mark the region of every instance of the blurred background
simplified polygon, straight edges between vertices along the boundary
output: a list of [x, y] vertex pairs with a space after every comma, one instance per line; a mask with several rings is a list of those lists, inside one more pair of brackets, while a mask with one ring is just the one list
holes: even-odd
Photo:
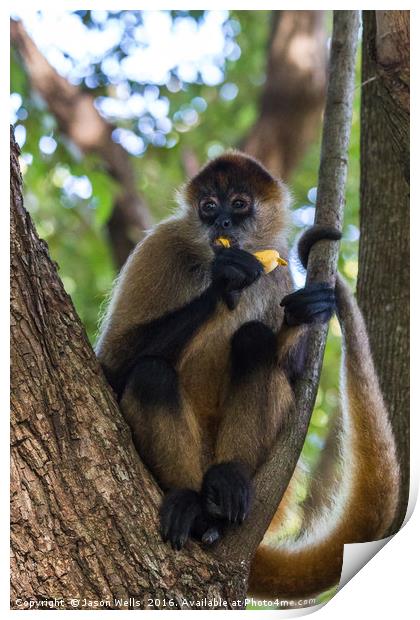
[[[65, 287], [85, 325], [90, 340], [94, 342], [101, 307], [123, 262], [146, 229], [175, 210], [174, 190], [204, 162], [231, 147], [240, 148], [262, 160], [272, 173], [288, 181], [294, 196], [290, 241], [292, 246], [300, 230], [313, 222], [331, 19], [328, 11], [61, 11], [42, 11], [28, 10], [12, 16], [10, 119], [20, 146], [26, 208], [30, 211], [40, 236], [46, 240]], [[340, 358], [340, 334], [337, 321], [332, 321], [320, 389], [301, 460], [309, 476], [299, 479], [293, 490], [299, 506], [284, 524], [278, 536], [297, 535], [301, 526], [301, 506], [321, 474], [316, 467], [336, 415]], [[357, 275], [359, 187], [359, 124], [360, 90], [357, 86], [352, 130], [344, 232], [340, 262], [341, 271], [353, 285]], [[294, 266], [296, 285], [301, 287], [305, 276]]]

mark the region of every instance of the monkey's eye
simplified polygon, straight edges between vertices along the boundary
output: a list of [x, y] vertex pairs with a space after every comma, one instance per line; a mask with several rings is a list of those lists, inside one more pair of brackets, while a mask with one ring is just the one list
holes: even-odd
[[201, 208], [202, 212], [206, 215], [210, 215], [214, 214], [217, 208], [217, 203], [211, 200], [206, 200], [208, 201], [204, 201], [201, 205]]
[[236, 210], [243, 210], [247, 209], [248, 205], [248, 204], [245, 200], [239, 199], [234, 199], [232, 203], [232, 207]]

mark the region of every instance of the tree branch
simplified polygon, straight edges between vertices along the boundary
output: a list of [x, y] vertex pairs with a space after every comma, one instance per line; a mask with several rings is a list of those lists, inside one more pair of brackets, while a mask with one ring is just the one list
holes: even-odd
[[110, 174], [120, 184], [120, 190], [115, 202], [112, 214], [107, 226], [115, 261], [119, 268], [123, 265], [128, 255], [152, 223], [151, 216], [143, 199], [139, 196], [136, 186], [135, 174], [128, 153], [119, 145], [114, 142], [111, 135], [114, 127], [102, 118], [94, 106], [94, 97], [90, 94], [82, 91], [57, 73], [41, 53], [27, 33], [20, 21], [11, 21], [11, 39], [25, 64], [32, 86], [42, 97], [55, 117], [60, 129], [83, 153], [94, 152], [101, 156]]
[[[356, 53], [360, 20], [359, 11], [334, 11], [334, 21], [330, 61], [329, 80], [324, 121], [315, 224], [329, 225], [341, 230], [345, 198], [345, 186], [347, 170], [347, 155], [351, 125]], [[302, 448], [317, 392], [328, 326], [318, 326], [311, 329], [309, 341], [306, 371], [297, 386], [296, 418], [284, 434], [279, 437], [269, 459], [260, 470], [255, 479], [255, 498], [250, 517], [237, 532], [228, 535], [220, 544], [216, 552], [231, 559], [249, 561], [261, 540], [281, 500], [295, 467]], [[337, 242], [321, 241], [314, 246], [310, 254], [307, 276], [307, 283], [324, 280], [334, 286], [339, 247]]]

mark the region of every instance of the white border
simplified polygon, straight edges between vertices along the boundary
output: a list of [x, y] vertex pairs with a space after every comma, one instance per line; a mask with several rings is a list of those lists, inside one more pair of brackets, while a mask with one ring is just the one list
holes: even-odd
[[[407, 524], [376, 557], [353, 578], [350, 583], [318, 613], [323, 620], [340, 618], [353, 620], [355, 613], [362, 613], [365, 618], [371, 615], [397, 615], [401, 618], [413, 616], [412, 612], [418, 608], [417, 593], [418, 557], [420, 546], [420, 511], [417, 509]], [[5, 444], [1, 454], [4, 479], [1, 484], [2, 514], [1, 560], [2, 564], [2, 611], [9, 615], [9, 593], [8, 582], [9, 560], [9, 523], [7, 507], [9, 503], [8, 482], [9, 463], [8, 454], [9, 425], [8, 420], [9, 366], [8, 337], [9, 329], [7, 296], [9, 277], [8, 269], [9, 257], [8, 229], [9, 225], [8, 210], [5, 206], [9, 204], [7, 177], [4, 171], [9, 170], [9, 136], [8, 117], [9, 66], [3, 61], [0, 104], [2, 122], [0, 132], [0, 168], [3, 172], [1, 187], [0, 231], [3, 237], [0, 247], [0, 271], [2, 299], [0, 306], [1, 344], [1, 376], [3, 382], [1, 392], [4, 403], [1, 420], [3, 427], [2, 438]], [[418, 391], [414, 392], [418, 382], [418, 352], [420, 348], [420, 326], [415, 324], [418, 312], [412, 312], [411, 333], [412, 370], [411, 425], [411, 482], [410, 507], [412, 511], [417, 493], [419, 476], [418, 447], [419, 428], [418, 415], [419, 404]], [[413, 237], [411, 246], [412, 308], [420, 308], [419, 286], [415, 282], [420, 280], [418, 274], [420, 245], [417, 238], [420, 230], [420, 219], [419, 206], [411, 209], [412, 223], [411, 228]], [[9, 13], [20, 7], [33, 6], [33, 2], [17, 1], [1, 4], [0, 36], [1, 58], [9, 58]], [[412, 31], [412, 59], [411, 88], [413, 102], [418, 102], [418, 78], [419, 26], [418, 11], [411, 9]], [[181, 8], [176, 2], [155, 2], [125, 2], [123, 8], [149, 10]], [[228, 9], [247, 10], [285, 9], [277, 2], [267, 2], [255, 9], [255, 3], [231, 1]], [[70, 1], [36, 2], [39, 9], [57, 8], [60, 4], [68, 10], [80, 9], [83, 3]], [[122, 9], [121, 3], [91, 1], [88, 9]], [[396, 9], [395, 2], [383, 2], [379, 8], [377, 3], [364, 2], [364, 9]], [[285, 611], [256, 611], [267, 619], [273, 614], [283, 617], [290, 617], [296, 613]], [[413, 142], [412, 169], [417, 172], [418, 156], [417, 141]], [[181, 7], [199, 9], [210, 8], [210, 3], [190, 3]], [[313, 2], [293, 3], [293, 9], [313, 9]], [[412, 120], [412, 135], [419, 135], [419, 124], [417, 114]], [[226, 9], [226, 3], [216, 1], [211, 3], [211, 10]], [[316, 8], [331, 10], [331, 5], [318, 1]], [[404, 3], [404, 8], [409, 9], [415, 3]], [[159, 614], [164, 612], [142, 611], [147, 614]], [[14, 616], [29, 612], [13, 611]], [[360, 8], [342, 4], [342, 8]], [[201, 618], [212, 612], [200, 612]], [[88, 611], [78, 611], [83, 614], [95, 613]], [[417, 179], [414, 174], [414, 188]]]

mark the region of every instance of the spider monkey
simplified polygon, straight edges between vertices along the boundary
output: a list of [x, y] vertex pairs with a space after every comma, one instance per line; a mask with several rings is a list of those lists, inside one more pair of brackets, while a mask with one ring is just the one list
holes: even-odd
[[[294, 291], [289, 270], [281, 266], [267, 275], [252, 252], [273, 248], [286, 257], [289, 193], [285, 185], [272, 177], [257, 160], [232, 150], [211, 161], [179, 191], [179, 211], [155, 227], [133, 251], [116, 282], [96, 349], [106, 376], [117, 395], [123, 413], [133, 433], [135, 447], [165, 492], [160, 514], [162, 538], [178, 550], [192, 537], [208, 545], [216, 542], [230, 525], [244, 522], [251, 506], [253, 476], [268, 454], [276, 438], [291, 421], [294, 408], [294, 386], [303, 369], [307, 333], [313, 323], [327, 322], [336, 310], [343, 333], [343, 381], [344, 405], [343, 421], [337, 439], [345, 469], [340, 493], [333, 499], [332, 523], [325, 529], [315, 523], [311, 533], [291, 547], [270, 542], [289, 502], [287, 492], [251, 565], [250, 591], [265, 596], [301, 596], [317, 593], [335, 584], [340, 574], [343, 543], [378, 539], [387, 534], [395, 514], [400, 481], [394, 441], [372, 361], [365, 326], [356, 302], [339, 275], [335, 290], [322, 282]], [[341, 235], [332, 229], [312, 227], [298, 244], [301, 261], [306, 265], [310, 249], [320, 239], [339, 239]], [[230, 241], [230, 248], [219, 247], [216, 241], [221, 235]]]

